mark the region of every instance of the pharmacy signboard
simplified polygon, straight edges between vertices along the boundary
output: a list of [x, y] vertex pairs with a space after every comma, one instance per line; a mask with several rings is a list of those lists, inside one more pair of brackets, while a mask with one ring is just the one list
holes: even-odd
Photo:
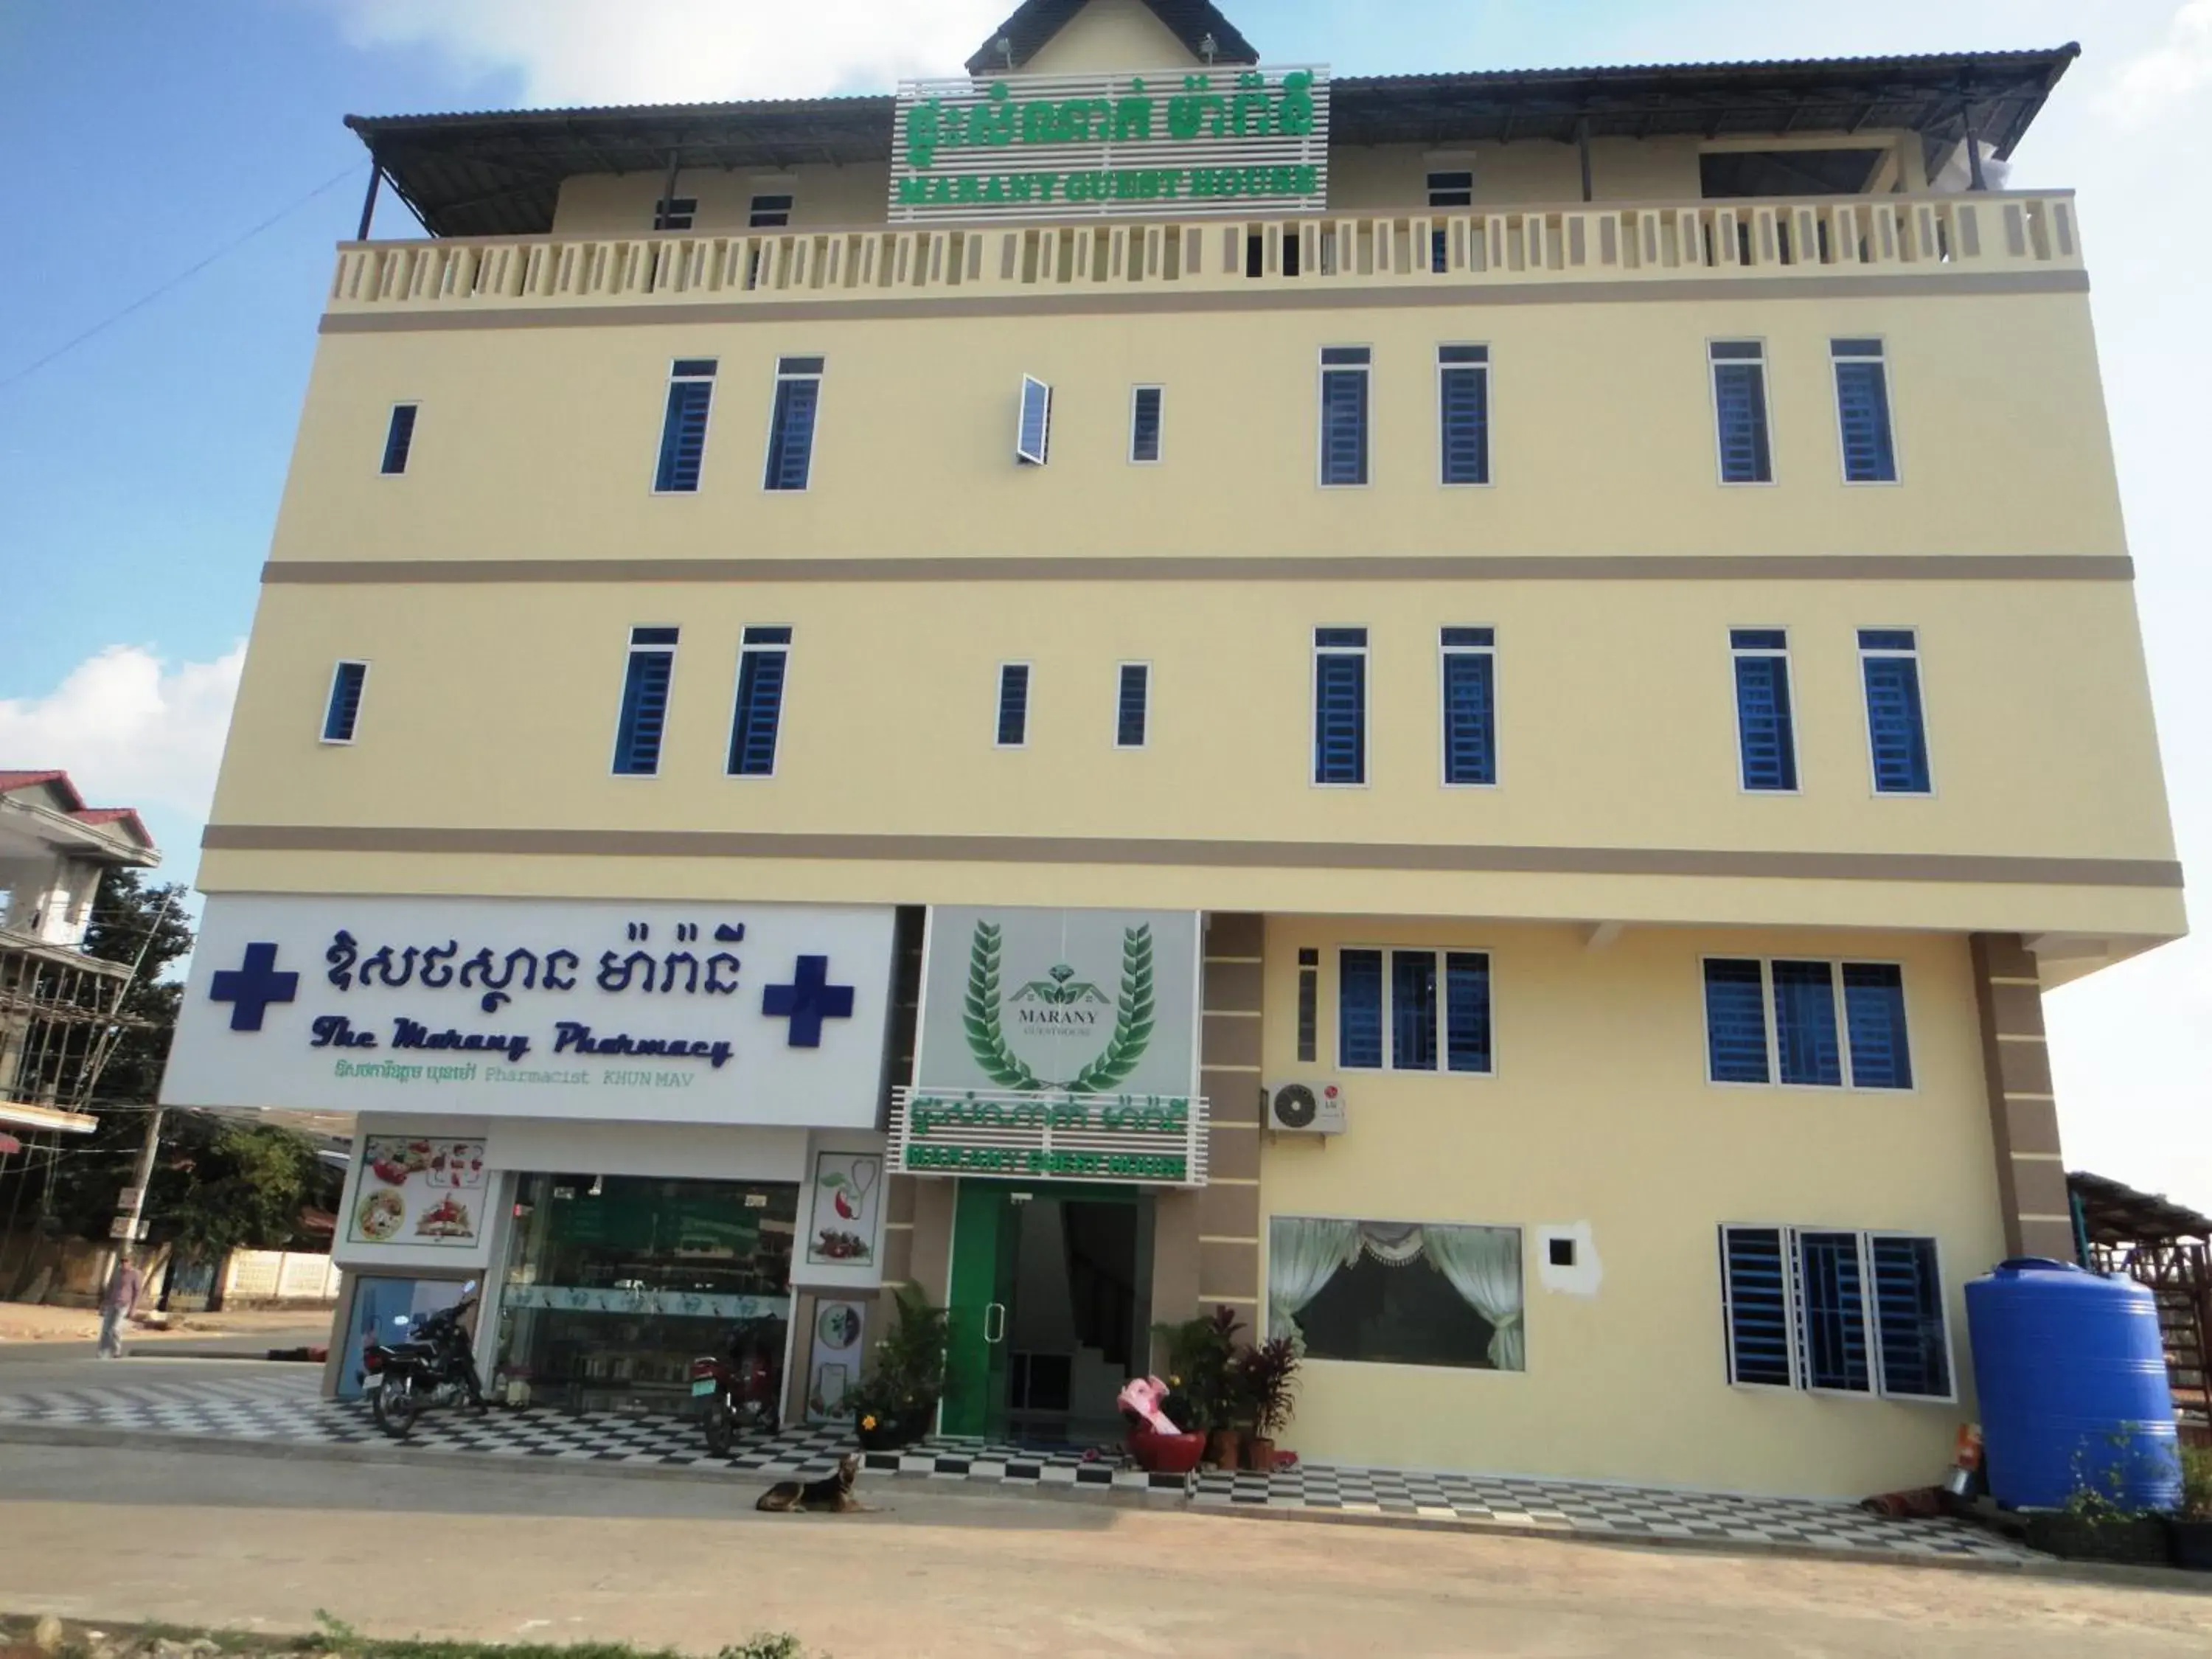
[[1328, 68], [1304, 65], [1059, 76], [1028, 76], [903, 82], [898, 88], [889, 207], [894, 222], [1260, 215], [1322, 210], [1326, 205], [1329, 106]]

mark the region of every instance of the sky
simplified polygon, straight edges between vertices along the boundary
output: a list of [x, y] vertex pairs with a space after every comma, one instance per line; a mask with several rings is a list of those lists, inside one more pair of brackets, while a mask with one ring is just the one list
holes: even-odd
[[[0, 262], [0, 766], [63, 765], [95, 802], [141, 807], [180, 879], [191, 875], [337, 242], [354, 234], [368, 168], [342, 115], [882, 91], [903, 74], [948, 72], [994, 32], [1012, 0], [0, 0], [0, 222], [13, 226]], [[2201, 296], [2212, 249], [2212, 0], [1224, 0], [1224, 9], [1270, 61], [1326, 61], [1340, 74], [2042, 47], [2079, 40], [2085, 51], [2014, 159], [2013, 186], [2075, 188], [2179, 847], [2191, 873], [2212, 871], [2212, 564], [2202, 526], [2212, 342]], [[2212, 946], [2191, 939], [2053, 993], [2046, 1008], [2068, 1161], [2212, 1210]], [[376, 234], [415, 234], [404, 209], [386, 196]]]

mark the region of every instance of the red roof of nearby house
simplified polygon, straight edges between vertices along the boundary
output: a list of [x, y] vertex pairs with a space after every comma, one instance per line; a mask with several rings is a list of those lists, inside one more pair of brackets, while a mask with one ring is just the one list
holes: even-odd
[[119, 824], [130, 836], [148, 850], [155, 849], [155, 842], [136, 809], [126, 807], [89, 807], [64, 770], [58, 769], [0, 769], [0, 796], [31, 788], [46, 788], [58, 797], [58, 810], [94, 829]]
[[0, 770], [0, 793], [10, 793], [17, 789], [46, 784], [58, 783], [76, 802], [80, 808], [82, 805], [82, 797], [78, 796], [65, 771], [58, 770]]

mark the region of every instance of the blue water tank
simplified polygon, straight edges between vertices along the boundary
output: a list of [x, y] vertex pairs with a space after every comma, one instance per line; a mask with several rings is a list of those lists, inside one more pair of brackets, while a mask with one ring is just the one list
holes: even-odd
[[2008, 1507], [2060, 1507], [2082, 1486], [2131, 1510], [2171, 1510], [2179, 1498], [2178, 1441], [2155, 1300], [2150, 1289], [2126, 1278], [2105, 1278], [2071, 1264], [2041, 1259], [2008, 1261], [1965, 1287], [1972, 1358], [1981, 1408], [1986, 1472], [1991, 1493]]

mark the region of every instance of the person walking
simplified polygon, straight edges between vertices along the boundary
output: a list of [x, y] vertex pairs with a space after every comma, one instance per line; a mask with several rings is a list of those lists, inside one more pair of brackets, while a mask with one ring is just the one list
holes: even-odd
[[120, 1253], [118, 1262], [102, 1301], [98, 1352], [100, 1358], [122, 1358], [121, 1324], [132, 1310], [143, 1287], [143, 1277], [131, 1249], [126, 1246]]

